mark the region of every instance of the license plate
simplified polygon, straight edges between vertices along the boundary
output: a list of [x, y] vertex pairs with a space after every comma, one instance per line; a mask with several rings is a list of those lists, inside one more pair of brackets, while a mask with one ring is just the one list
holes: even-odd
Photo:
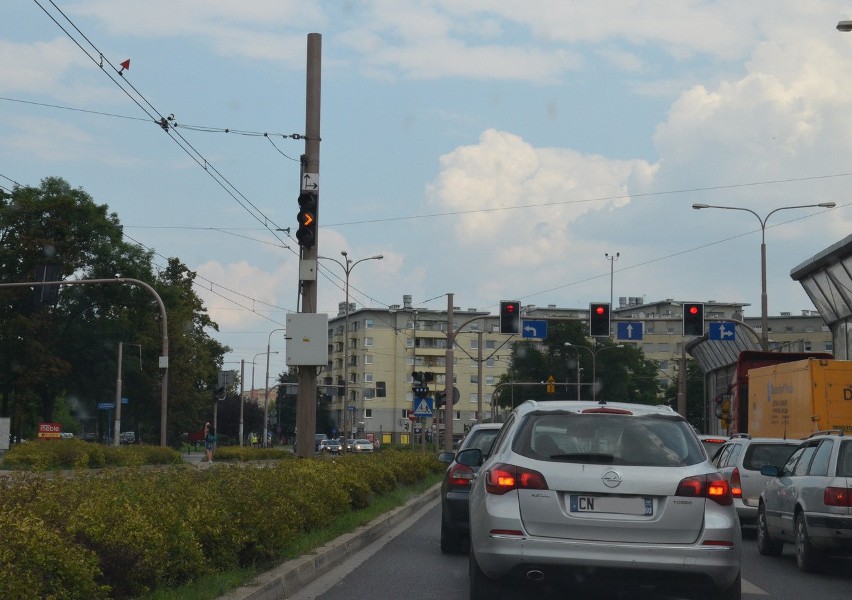
[[640, 497], [575, 495], [571, 494], [570, 499], [570, 513], [604, 513], [653, 516], [653, 503], [652, 498]]

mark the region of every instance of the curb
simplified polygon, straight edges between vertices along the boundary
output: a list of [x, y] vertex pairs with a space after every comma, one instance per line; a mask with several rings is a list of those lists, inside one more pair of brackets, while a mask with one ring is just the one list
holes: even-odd
[[314, 553], [290, 560], [267, 572], [259, 575], [250, 582], [220, 597], [219, 600], [279, 600], [290, 596], [298, 591], [368, 545], [377, 540], [440, 495], [441, 484], [438, 483], [427, 491], [397, 508], [350, 533], [341, 536], [316, 549]]

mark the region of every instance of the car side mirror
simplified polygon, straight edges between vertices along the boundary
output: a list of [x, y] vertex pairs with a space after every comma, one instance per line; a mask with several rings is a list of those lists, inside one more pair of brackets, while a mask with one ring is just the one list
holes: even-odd
[[761, 475], [775, 478], [779, 476], [780, 472], [780, 468], [774, 465], [767, 464], [760, 467], [762, 468], [760, 470]]
[[471, 448], [460, 451], [456, 456], [455, 459], [458, 463], [469, 466], [480, 466], [483, 462], [483, 454], [481, 450], [477, 448]]
[[454, 452], [442, 451], [437, 457], [440, 462], [448, 464], [454, 460], [455, 456]]

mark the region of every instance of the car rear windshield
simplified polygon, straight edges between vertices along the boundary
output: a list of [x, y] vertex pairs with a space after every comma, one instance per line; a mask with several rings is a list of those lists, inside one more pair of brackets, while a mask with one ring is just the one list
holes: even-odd
[[520, 427], [512, 445], [514, 451], [529, 458], [557, 462], [571, 462], [647, 466], [667, 466], [674, 467], [696, 464], [705, 460], [704, 453], [694, 433], [682, 418], [663, 415], [632, 415], [601, 413], [587, 414], [572, 412], [530, 413]]
[[841, 477], [852, 477], [852, 440], [844, 440], [841, 444], [841, 446], [838, 458], [838, 464], [837, 475]]
[[743, 467], [748, 470], [759, 471], [763, 465], [772, 465], [780, 468], [784, 465], [798, 446], [798, 442], [789, 444], [752, 442], [747, 449], [743, 461]]
[[478, 448], [485, 456], [489, 455], [493, 444], [500, 429], [477, 429], [469, 434], [464, 440], [460, 449]]

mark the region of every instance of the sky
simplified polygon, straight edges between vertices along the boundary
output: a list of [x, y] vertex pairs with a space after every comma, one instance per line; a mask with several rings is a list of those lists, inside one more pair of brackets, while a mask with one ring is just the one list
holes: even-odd
[[[0, 13], [0, 186], [38, 185], [44, 177], [60, 176], [118, 215], [128, 241], [154, 251], [157, 268], [175, 256], [197, 274], [197, 291], [220, 330], [210, 334], [229, 347], [225, 369], [243, 360], [264, 366], [268, 343], [274, 372], [283, 369], [286, 314], [298, 309], [298, 245], [295, 239], [300, 155], [305, 152], [307, 34], [322, 35], [319, 254], [342, 261], [341, 250], [354, 260], [381, 255], [351, 268], [349, 299], [359, 307], [388, 307], [411, 295], [415, 308], [445, 310], [450, 292], [455, 306], [497, 312], [500, 300], [572, 308], [623, 297], [747, 303], [745, 317], [759, 317], [761, 222], [765, 223], [769, 314], [815, 309], [800, 285], [788, 276], [793, 268], [852, 233], [849, 187], [852, 175], [852, 33], [837, 32], [837, 21], [852, 18], [852, 6], [838, 0], [684, 0], [669, 3], [626, 0], [335, 0], [4, 0]], [[320, 259], [317, 309], [335, 316], [344, 297], [342, 264]], [[735, 207], [746, 210], [692, 209], [693, 203]], [[783, 208], [823, 202], [836, 202], [836, 208]]]

